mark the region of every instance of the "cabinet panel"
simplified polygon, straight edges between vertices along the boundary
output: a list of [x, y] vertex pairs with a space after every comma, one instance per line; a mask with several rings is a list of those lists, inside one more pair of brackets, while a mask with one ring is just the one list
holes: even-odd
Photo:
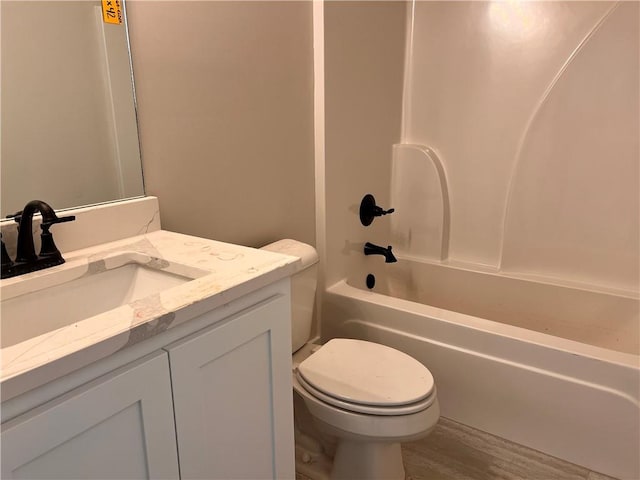
[[109, 479], [178, 478], [175, 434], [167, 355], [163, 351], [150, 355], [95, 380], [2, 425], [2, 478], [29, 479]]
[[294, 478], [293, 429], [289, 298], [285, 296], [276, 296], [218, 325], [213, 326], [169, 347], [181, 475], [181, 479], [253, 479], [270, 478], [279, 479]]

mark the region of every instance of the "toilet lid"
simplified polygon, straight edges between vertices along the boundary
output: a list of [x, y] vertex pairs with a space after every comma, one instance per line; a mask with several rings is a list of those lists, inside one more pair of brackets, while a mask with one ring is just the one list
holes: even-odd
[[299, 375], [311, 386], [326, 395], [351, 403], [376, 406], [398, 406], [418, 402], [428, 397], [434, 391], [434, 380], [428, 369], [412, 357], [390, 347], [370, 342], [350, 339], [332, 339], [300, 364], [298, 368]]

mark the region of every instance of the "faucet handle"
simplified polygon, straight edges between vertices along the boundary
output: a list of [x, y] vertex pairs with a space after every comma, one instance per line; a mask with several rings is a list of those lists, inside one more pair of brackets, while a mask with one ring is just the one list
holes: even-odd
[[41, 223], [41, 228], [42, 226], [43, 230], [47, 229], [51, 226], [58, 223], [62, 223], [72, 221], [73, 221], [77, 218], [73, 215], [68, 216], [52, 218], [48, 220]]
[[23, 211], [21, 210], [13, 214], [6, 215], [6, 218], [9, 219], [13, 219], [16, 223], [20, 223], [21, 218]]
[[365, 226], [369, 226], [373, 221], [375, 217], [377, 217], [393, 213], [396, 209], [392, 208], [385, 210], [377, 205], [374, 196], [370, 194], [366, 194], [363, 198], [360, 205], [359, 214], [361, 223]]
[[69, 222], [75, 220], [75, 216], [66, 216], [64, 217], [55, 217], [41, 223], [41, 227], [42, 231], [41, 236], [41, 250], [39, 254], [40, 257], [46, 257], [53, 258], [61, 263], [65, 262], [53, 239], [53, 237], [49, 229], [53, 225], [57, 223]]
[[[60, 217], [55, 216], [55, 217], [42, 222], [41, 225], [43, 225], [47, 228], [54, 224], [66, 222], [75, 220], [75, 215]], [[20, 223], [23, 211], [22, 210], [12, 214], [6, 216], [7, 219], [13, 219], [16, 223]]]

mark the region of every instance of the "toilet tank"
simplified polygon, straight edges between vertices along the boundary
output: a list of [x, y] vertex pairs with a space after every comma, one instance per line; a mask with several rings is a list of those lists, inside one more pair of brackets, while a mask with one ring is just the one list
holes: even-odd
[[301, 258], [301, 262], [296, 273], [291, 278], [292, 342], [292, 353], [302, 347], [311, 338], [311, 327], [313, 315], [317, 282], [318, 254], [314, 247], [291, 239], [285, 239], [267, 245], [261, 248], [265, 250]]

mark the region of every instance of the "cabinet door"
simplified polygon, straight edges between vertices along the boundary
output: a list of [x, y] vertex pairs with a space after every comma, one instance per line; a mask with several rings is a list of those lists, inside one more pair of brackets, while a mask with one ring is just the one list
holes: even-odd
[[289, 296], [278, 295], [222, 322], [195, 334], [168, 347], [171, 368], [181, 479], [280, 479], [295, 478], [294, 461]]
[[1, 434], [2, 479], [113, 479], [178, 478], [177, 454], [167, 353], [157, 352], [93, 381], [18, 417], [2, 425]]

